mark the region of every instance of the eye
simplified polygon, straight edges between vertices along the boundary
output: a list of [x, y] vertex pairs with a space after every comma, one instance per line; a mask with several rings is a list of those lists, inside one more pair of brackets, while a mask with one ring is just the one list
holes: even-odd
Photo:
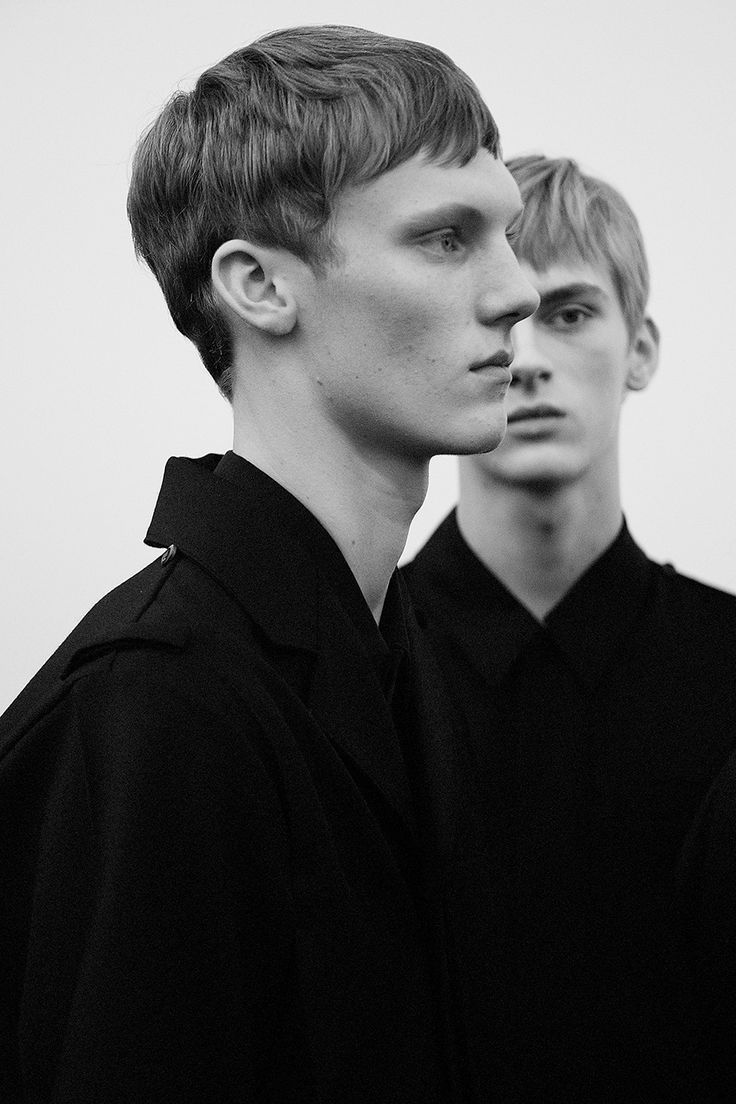
[[593, 316], [591, 309], [581, 304], [568, 304], [558, 308], [549, 314], [546, 320], [550, 327], [559, 331], [573, 330], [578, 328], [584, 324], [585, 320]]
[[438, 255], [451, 255], [460, 251], [461, 245], [460, 235], [457, 229], [452, 227], [446, 227], [427, 235], [422, 239], [421, 244], [424, 249], [429, 251]]

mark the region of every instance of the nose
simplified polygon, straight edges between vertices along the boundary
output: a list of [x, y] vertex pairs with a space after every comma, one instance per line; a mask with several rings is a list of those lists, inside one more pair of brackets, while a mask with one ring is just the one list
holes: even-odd
[[511, 369], [512, 373], [512, 385], [525, 391], [534, 391], [538, 383], [548, 381], [552, 374], [551, 363], [539, 346], [533, 319], [527, 318], [514, 325], [511, 336], [514, 353]]
[[538, 308], [540, 300], [538, 293], [524, 274], [509, 244], [504, 237], [501, 257], [496, 249], [489, 261], [486, 289], [481, 301], [481, 311], [484, 323], [491, 326], [500, 326], [507, 330], [532, 314]]

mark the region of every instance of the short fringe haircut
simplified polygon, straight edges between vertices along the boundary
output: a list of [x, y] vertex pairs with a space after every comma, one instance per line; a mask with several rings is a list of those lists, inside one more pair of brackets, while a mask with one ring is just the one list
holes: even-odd
[[467, 164], [482, 147], [500, 157], [498, 128], [473, 82], [442, 52], [429, 46], [352, 27], [324, 25], [274, 31], [203, 72], [192, 92], [177, 91], [139, 142], [133, 161], [127, 208], [137, 254], [148, 264], [161, 286], [176, 327], [195, 343], [206, 367], [226, 397], [232, 394], [230, 336], [211, 284], [211, 259], [221, 243], [234, 238], [246, 238], [264, 246], [286, 248], [319, 271], [332, 259], [331, 221], [336, 199], [345, 187], [365, 183], [422, 152], [439, 164]]
[[568, 158], [548, 159], [541, 154], [512, 158], [505, 163], [518, 184], [525, 207], [522, 214], [512, 228], [511, 239], [516, 256], [541, 272], [561, 261], [576, 257], [587, 263], [603, 264], [610, 273], [631, 339], [644, 320], [650, 290], [649, 271], [641, 230], [633, 211], [620, 193], [609, 184], [582, 171], [576, 161]]

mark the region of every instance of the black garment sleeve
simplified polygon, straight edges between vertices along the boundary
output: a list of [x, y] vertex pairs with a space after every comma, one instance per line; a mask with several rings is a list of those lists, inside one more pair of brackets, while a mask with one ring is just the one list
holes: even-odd
[[694, 1094], [705, 1103], [732, 1100], [736, 1094], [736, 755], [732, 755], [718, 776], [700, 810], [683, 851], [678, 872], [678, 897], [682, 918], [682, 941], [678, 966], [681, 983], [680, 1001], [688, 1031], [683, 1043], [683, 1051]]
[[129, 1104], [144, 1100], [195, 1104], [304, 1099], [304, 1085], [273, 1084], [277, 1046], [301, 1047], [291, 1008], [291, 905], [288, 882], [288, 840], [276, 782], [258, 748], [266, 741], [254, 716], [250, 731], [237, 729], [180, 685], [163, 684], [141, 665], [117, 676], [108, 672], [79, 680], [68, 695], [15, 746], [0, 769], [1, 867], [11, 878], [4, 904], [11, 1003], [8, 1020], [21, 1024], [17, 1041], [4, 1031], [5, 1100], [22, 1100], [32, 1104]]

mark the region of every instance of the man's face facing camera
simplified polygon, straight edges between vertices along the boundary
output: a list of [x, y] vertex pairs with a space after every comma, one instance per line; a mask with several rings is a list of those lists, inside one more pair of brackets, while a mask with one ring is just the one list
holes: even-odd
[[541, 298], [536, 314], [515, 326], [512, 335], [514, 349], [513, 378], [507, 402], [508, 426], [504, 442], [495, 453], [477, 460], [489, 473], [512, 482], [568, 481], [580, 477], [600, 463], [616, 459], [621, 405], [628, 390], [640, 390], [648, 383], [656, 366], [656, 331], [648, 320], [631, 337], [611, 277], [605, 266], [574, 260], [557, 262], [542, 272], [523, 262], [520, 267]]

